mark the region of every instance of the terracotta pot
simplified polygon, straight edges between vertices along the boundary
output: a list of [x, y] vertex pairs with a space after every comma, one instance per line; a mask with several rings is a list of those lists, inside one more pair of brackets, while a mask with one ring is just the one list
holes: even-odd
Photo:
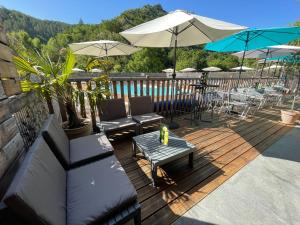
[[299, 114], [300, 115], [298, 111], [288, 110], [281, 110], [281, 115], [282, 123], [287, 124], [291, 124], [289, 125], [295, 124], [296, 120], [299, 118]]
[[[84, 126], [77, 128], [72, 129], [64, 128], [64, 130], [69, 139], [72, 139], [81, 137], [89, 135], [92, 133], [92, 124], [90, 119], [83, 119]], [[66, 121], [63, 125], [63, 127], [66, 127], [67, 123]]]

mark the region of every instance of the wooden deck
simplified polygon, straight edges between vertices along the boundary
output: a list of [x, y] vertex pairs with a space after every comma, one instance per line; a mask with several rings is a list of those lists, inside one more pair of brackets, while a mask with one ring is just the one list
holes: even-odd
[[142, 223], [146, 225], [163, 224], [170, 224], [232, 176], [282, 136], [291, 128], [280, 123], [280, 111], [272, 109], [266, 109], [256, 114], [256, 116], [245, 120], [239, 120], [235, 118], [215, 118], [212, 123], [201, 123], [197, 126], [193, 126], [187, 121], [182, 118], [177, 118], [182, 127], [175, 132], [176, 134], [183, 137], [197, 146], [197, 150], [194, 155], [194, 169], [188, 167], [188, 158], [186, 157], [180, 159], [163, 167], [158, 170], [159, 182], [159, 188], [155, 188], [151, 186], [149, 163], [141, 156], [134, 160], [131, 155], [131, 140], [116, 141], [113, 145], [117, 156], [136, 189], [138, 194], [138, 199], [142, 207]]

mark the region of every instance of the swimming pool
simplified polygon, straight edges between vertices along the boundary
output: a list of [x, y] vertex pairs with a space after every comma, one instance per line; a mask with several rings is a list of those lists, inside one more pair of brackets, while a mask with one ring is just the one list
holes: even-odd
[[[161, 92], [163, 92], [163, 88], [161, 87], [159, 87], [159, 91], [157, 87], [158, 86], [154, 86], [154, 96], [157, 96], [158, 93], [156, 92], [159, 92], [159, 96], [166, 95], [167, 95], [167, 88], [165, 85], [164, 89], [164, 93]], [[139, 96], [142, 88], [142, 92], [144, 96], [145, 95], [148, 93], [146, 93], [147, 89], [146, 85], [141, 86], [140, 84], [137, 84], [136, 92]], [[128, 95], [129, 90], [128, 89], [128, 84], [124, 83], [126, 84], [123, 84], [124, 88], [124, 95]], [[116, 90], [118, 95], [122, 94], [121, 93], [121, 87], [119, 82], [116, 86]], [[131, 95], [134, 95], [135, 91], [135, 89], [134, 84], [131, 84], [130, 87], [130, 91]], [[149, 86], [149, 94], [152, 95], [152, 86]], [[111, 83], [110, 88], [111, 93], [115, 93], [113, 91], [113, 86]], [[171, 95], [171, 86], [169, 89], [169, 95]]]

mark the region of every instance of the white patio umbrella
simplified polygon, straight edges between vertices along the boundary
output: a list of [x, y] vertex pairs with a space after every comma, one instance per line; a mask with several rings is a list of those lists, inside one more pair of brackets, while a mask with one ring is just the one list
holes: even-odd
[[277, 45], [273, 46], [269, 46], [268, 48], [262, 49], [252, 50], [246, 51], [244, 54], [244, 50], [236, 53], [231, 54], [240, 58], [250, 58], [265, 59], [261, 61], [264, 63], [263, 64], [262, 69], [260, 74], [260, 78], [262, 76], [262, 72], [266, 64], [267, 58], [273, 58], [283, 56], [287, 56], [300, 51], [300, 46], [282, 45]]
[[125, 55], [129, 55], [134, 53], [140, 50], [140, 48], [137, 48], [133, 46], [116, 41], [106, 40], [101, 40], [97, 41], [93, 41], [76, 43], [69, 44], [69, 46], [73, 52], [75, 54], [82, 55], [86, 55], [99, 57], [118, 56]]
[[185, 68], [181, 70], [179, 71], [181, 72], [196, 72], [197, 70], [193, 68]]
[[274, 64], [268, 67], [265, 67], [264, 70], [267, 70], [272, 69], [270, 70], [275, 69], [279, 69], [285, 67], [283, 66]]
[[166, 15], [147, 22], [119, 33], [128, 40], [133, 46], [148, 47], [174, 47], [173, 77], [171, 99], [171, 121], [170, 128], [175, 128], [179, 126], [173, 122], [173, 109], [174, 81], [176, 77], [176, 48], [179, 47], [197, 45], [214, 41], [245, 29], [246, 27], [209, 18], [196, 15], [181, 10], [177, 10]]
[[222, 71], [222, 69], [217, 67], [205, 67], [207, 68], [203, 68], [202, 71], [209, 72], [215, 72]]
[[161, 71], [167, 73], [172, 73], [173, 71], [173, 69], [172, 68], [168, 68]]
[[255, 69], [249, 67], [243, 66], [242, 67], [240, 66], [232, 68], [229, 70], [236, 71], [241, 71], [239, 70], [244, 71], [251, 71]]
[[103, 70], [96, 68], [92, 69], [91, 68], [90, 72], [100, 73], [104, 71]]
[[73, 68], [72, 71], [75, 72], [84, 72], [84, 70], [79, 68]]

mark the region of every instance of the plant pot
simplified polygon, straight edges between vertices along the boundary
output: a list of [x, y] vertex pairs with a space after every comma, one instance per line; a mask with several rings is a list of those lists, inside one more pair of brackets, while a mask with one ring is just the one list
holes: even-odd
[[[90, 135], [92, 132], [92, 124], [90, 119], [84, 118], [86, 119], [82, 119], [84, 124], [82, 127], [72, 129], [66, 128], [64, 128], [64, 130], [69, 139], [72, 139], [81, 137]], [[67, 127], [68, 122], [64, 122], [63, 125], [63, 127]]]
[[282, 123], [292, 125], [293, 123], [294, 125], [297, 119], [298, 119], [300, 114], [299, 113], [298, 111], [290, 110], [281, 110], [281, 115]]

